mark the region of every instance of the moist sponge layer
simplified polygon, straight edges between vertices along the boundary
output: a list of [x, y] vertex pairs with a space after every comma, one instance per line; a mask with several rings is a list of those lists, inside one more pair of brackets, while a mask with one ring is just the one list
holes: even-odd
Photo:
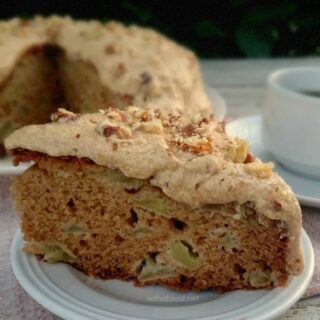
[[52, 262], [64, 261], [92, 276], [108, 279], [134, 279], [137, 285], [159, 284], [178, 289], [204, 290], [209, 288], [220, 291], [239, 289], [268, 288], [285, 285], [288, 277], [286, 262], [288, 241], [286, 224], [282, 221], [268, 219], [257, 211], [253, 203], [248, 202], [241, 205], [230, 203], [222, 205], [206, 205], [196, 208], [172, 200], [159, 189], [150, 185], [149, 181], [125, 177], [118, 170], [114, 170], [72, 157], [60, 158], [38, 154], [32, 157], [37, 163], [14, 181], [12, 189], [15, 195], [16, 206], [22, 215], [22, 230], [26, 243], [25, 250], [29, 253], [38, 254], [45, 260]]

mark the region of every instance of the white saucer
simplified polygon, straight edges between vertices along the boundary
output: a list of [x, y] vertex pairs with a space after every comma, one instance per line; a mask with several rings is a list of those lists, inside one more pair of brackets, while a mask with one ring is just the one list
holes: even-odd
[[263, 320], [275, 318], [291, 307], [302, 295], [308, 286], [311, 279], [314, 267], [314, 255], [312, 245], [305, 231], [302, 232], [301, 243], [305, 266], [304, 270], [300, 276], [291, 278], [286, 288], [280, 289], [252, 291], [236, 291], [224, 294], [216, 294], [212, 292], [193, 293], [179, 292], [155, 286], [140, 288], [134, 287], [132, 283], [114, 280], [108, 281], [93, 279], [65, 264], [50, 264], [38, 261], [35, 257], [22, 252], [22, 237], [18, 229], [11, 247], [11, 264], [16, 277], [24, 289], [41, 305], [62, 318], [69, 320], [85, 320], [89, 319], [100, 320], [116, 319], [127, 320], [149, 319], [188, 320], [194, 319], [211, 320], [237, 320], [241, 319], [252, 320]]
[[[213, 106], [215, 118], [220, 121], [222, 121], [223, 120], [226, 113], [226, 105], [225, 101], [218, 91], [208, 86], [205, 86], [205, 90]], [[7, 158], [0, 159], [0, 175], [19, 175], [23, 172], [29, 167], [30, 167], [30, 164], [21, 164], [18, 166], [14, 166], [10, 158], [6, 157]]]
[[261, 138], [261, 116], [253, 116], [249, 117], [244, 117], [232, 122], [227, 125], [226, 129], [229, 134], [243, 138], [248, 140], [253, 154], [264, 161], [270, 161], [274, 162], [275, 166], [274, 170], [291, 186], [301, 204], [316, 207], [320, 207], [320, 180], [314, 180], [292, 173], [276, 162], [276, 161], [269, 152], [264, 149]]
[[226, 103], [224, 99], [219, 92], [215, 89], [211, 87], [207, 86], [205, 86], [205, 91], [207, 94], [213, 106], [213, 111], [216, 120], [221, 121], [224, 119], [226, 112]]

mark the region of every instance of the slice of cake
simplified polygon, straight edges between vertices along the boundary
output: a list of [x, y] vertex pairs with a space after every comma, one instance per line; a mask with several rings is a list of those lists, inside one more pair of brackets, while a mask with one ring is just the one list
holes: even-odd
[[34, 161], [34, 165], [13, 182], [12, 189], [17, 209], [21, 214], [21, 229], [24, 236], [26, 253], [39, 255], [46, 262], [65, 262], [92, 276], [105, 279], [134, 280], [137, 285], [158, 284], [178, 289], [191, 290], [213, 289], [219, 291], [238, 289], [272, 288], [286, 285], [288, 278], [299, 274], [304, 266], [300, 250], [301, 213], [299, 205], [292, 191], [279, 176], [272, 171], [272, 164], [262, 162], [249, 153], [246, 141], [226, 136], [223, 124], [198, 116], [189, 121], [181, 116], [152, 110], [130, 107], [126, 110], [112, 109], [81, 116], [61, 109], [52, 116], [53, 123], [42, 125], [32, 125], [19, 129], [6, 139], [5, 145], [15, 158], [15, 162]]
[[53, 17], [47, 18], [38, 17], [30, 20], [16, 19], [0, 22], [0, 153], [4, 138], [15, 129], [27, 124], [44, 123], [49, 122], [49, 115], [55, 111], [57, 106], [63, 105], [75, 112], [85, 113], [96, 112], [103, 106], [123, 108], [136, 103], [142, 107], [158, 108], [172, 112], [187, 113], [200, 112], [207, 115], [212, 112], [210, 103], [204, 91], [198, 60], [192, 52], [152, 30], [135, 26], [126, 27], [120, 23], [112, 22], [105, 24], [95, 21], [79, 21], [66, 17]]

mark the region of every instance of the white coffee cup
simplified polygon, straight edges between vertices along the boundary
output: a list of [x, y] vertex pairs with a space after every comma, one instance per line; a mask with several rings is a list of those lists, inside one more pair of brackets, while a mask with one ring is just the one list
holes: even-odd
[[266, 148], [281, 164], [294, 172], [316, 178], [320, 178], [320, 67], [297, 67], [276, 71], [269, 76], [266, 103], [263, 111], [262, 132], [262, 136], [263, 142]]

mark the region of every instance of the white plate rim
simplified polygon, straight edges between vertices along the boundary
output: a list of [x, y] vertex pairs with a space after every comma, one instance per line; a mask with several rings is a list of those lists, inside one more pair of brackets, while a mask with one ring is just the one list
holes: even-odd
[[[314, 268], [314, 254], [311, 242], [306, 232], [302, 229], [301, 240], [302, 247], [305, 263], [305, 269], [302, 275], [290, 279], [287, 287], [283, 289], [275, 289], [266, 292], [266, 295], [257, 300], [260, 304], [258, 309], [251, 309], [247, 314], [241, 315], [241, 318], [245, 317], [248, 320], [252, 319], [257, 320], [263, 320], [272, 319], [280, 315], [288, 309], [301, 297], [308, 286], [311, 280]], [[84, 315], [86, 309], [81, 309], [82, 315], [79, 309], [74, 310], [70, 305], [65, 306], [50, 298], [50, 293], [56, 300], [59, 296], [59, 291], [54, 294], [47, 288], [42, 289], [38, 286], [42, 284], [38, 277], [41, 275], [29, 274], [31, 270], [25, 269], [29, 266], [21, 264], [21, 257], [29, 257], [26, 259], [34, 259], [36, 258], [21, 252], [22, 240], [22, 236], [20, 230], [18, 229], [12, 242], [10, 256], [12, 269], [17, 279], [26, 292], [41, 305], [53, 313], [65, 319], [70, 320], [76, 319], [80, 320], [84, 320], [88, 319], [88, 314]], [[271, 303], [275, 298], [272, 299], [272, 292], [278, 293], [278, 298], [283, 296], [286, 290], [288, 293], [287, 301], [279, 305], [273, 305], [266, 310], [266, 304], [261, 302], [262, 298], [271, 296]], [[114, 319], [129, 320], [148, 319], [112, 313], [105, 317], [106, 313], [104, 309], [104, 315], [103, 319]], [[239, 316], [228, 318], [211, 316], [207, 317], [197, 318], [202, 320], [227, 319], [239, 319]], [[290, 285], [294, 282], [299, 285], [295, 290], [290, 289]], [[102, 319], [102, 317], [95, 316], [93, 319]], [[162, 308], [175, 308], [171, 306]], [[62, 289], [56, 287], [63, 293]], [[181, 319], [188, 319], [182, 316]], [[270, 299], [266, 301], [270, 304]], [[183, 313], [182, 307], [179, 307]], [[242, 308], [236, 310], [238, 315], [238, 311]], [[187, 318], [191, 320], [196, 318]], [[264, 311], [260, 315], [259, 312]], [[207, 305], [211, 304], [208, 301]]]
[[17, 166], [14, 166], [12, 162], [12, 158], [7, 156], [3, 158], [0, 158], [0, 175], [4, 176], [9, 175], [18, 175], [22, 173], [28, 168], [32, 165], [31, 164], [25, 163], [21, 163]]
[[[239, 118], [227, 123], [226, 128], [227, 132], [232, 135], [237, 135], [235, 134], [237, 133], [233, 132], [233, 127], [240, 126], [243, 124], [249, 124], [249, 126], [253, 124], [258, 127], [261, 128], [262, 119], [261, 115], [254, 115], [252, 116], [248, 116]], [[315, 207], [320, 207], [320, 198], [313, 197], [296, 192], [295, 193], [295, 194], [301, 204], [308, 206]], [[295, 173], [289, 172], [285, 167], [281, 166], [281, 171], [296, 177], [297, 179], [301, 179], [302, 180], [306, 183], [310, 182], [311, 180], [305, 177], [300, 176], [293, 174]], [[270, 153], [270, 157], [272, 157], [272, 161], [276, 163], [276, 165], [280, 166], [277, 162], [272, 156]], [[263, 149], [262, 143], [260, 140], [260, 145]], [[250, 138], [247, 138], [249, 141], [250, 143]], [[285, 176], [281, 176], [284, 178], [285, 180]], [[320, 187], [320, 183], [319, 181], [319, 185]], [[231, 130], [232, 132], [229, 131]]]

